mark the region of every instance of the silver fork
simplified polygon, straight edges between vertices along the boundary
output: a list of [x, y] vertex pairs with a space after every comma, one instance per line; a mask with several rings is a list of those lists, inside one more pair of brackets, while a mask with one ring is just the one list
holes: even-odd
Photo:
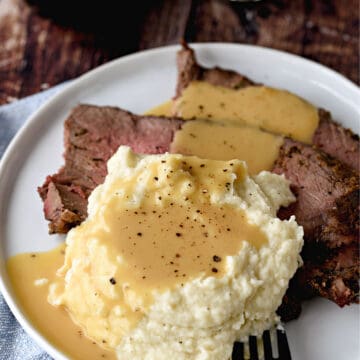
[[291, 360], [291, 356], [289, 347], [285, 331], [283, 326], [279, 325], [276, 330], [272, 332], [275, 336], [271, 336], [269, 329], [263, 333], [261, 340], [254, 336], [249, 336], [249, 341], [247, 345], [241, 342], [235, 342], [233, 349], [231, 360], [245, 360], [243, 359], [257, 360], [261, 359], [268, 360]]

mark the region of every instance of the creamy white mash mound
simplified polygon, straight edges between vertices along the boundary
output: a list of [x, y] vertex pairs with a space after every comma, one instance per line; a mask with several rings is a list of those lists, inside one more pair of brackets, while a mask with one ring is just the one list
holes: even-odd
[[[245, 340], [250, 334], [259, 335], [279, 320], [275, 312], [281, 302], [290, 280], [301, 262], [299, 254], [303, 244], [303, 231], [293, 217], [288, 221], [281, 221], [275, 216], [279, 207], [288, 205], [295, 200], [284, 177], [265, 172], [253, 177], [248, 176], [245, 163], [235, 160], [231, 162], [207, 160], [171, 154], [142, 156], [134, 154], [128, 147], [121, 147], [108, 163], [108, 174], [103, 185], [98, 186], [89, 198], [88, 219], [82, 224], [68, 232], [65, 265], [58, 271], [58, 281], [51, 284], [49, 298], [52, 305], [65, 305], [74, 320], [83, 327], [87, 335], [102, 345], [115, 349], [120, 359], [230, 359], [234, 340]], [[187, 214], [190, 221], [206, 229], [201, 246], [207, 246], [206, 241], [216, 233], [211, 217], [208, 225], [203, 209], [192, 212], [191, 204], [187, 213], [178, 212], [179, 224], [172, 217], [166, 230], [161, 223], [141, 224], [146, 218], [146, 211], [153, 208], [152, 217], [161, 209], [164, 216], [172, 206], [183, 206], [188, 201], [193, 201], [195, 207], [203, 203], [204, 209], [213, 208], [220, 213], [224, 207], [236, 211], [253, 227], [251, 231], [260, 231], [266, 240], [256, 244], [252, 239], [240, 239], [232, 251], [217, 246], [213, 261], [208, 257], [204, 263], [204, 271], [183, 274], [183, 279], [179, 280], [181, 269], [171, 281], [167, 279], [146, 282], [154, 269], [142, 269], [129, 245], [119, 245], [118, 235], [130, 238], [135, 249], [146, 237], [146, 228], [152, 233], [155, 250], [148, 250], [153, 259], [148, 268], [160, 266], [162, 257], [156, 257], [161, 236], [175, 237], [172, 245], [179, 243], [179, 254], [165, 264], [171, 266], [182, 260], [187, 250], [181, 247], [191, 225], [180, 221]], [[138, 225], [143, 227], [132, 234], [124, 222], [119, 228], [115, 220], [127, 212], [144, 213]], [[223, 230], [228, 235], [233, 226], [226, 225]], [[217, 241], [231, 241], [219, 236]], [[142, 274], [144, 281], [144, 291], [141, 286]]]

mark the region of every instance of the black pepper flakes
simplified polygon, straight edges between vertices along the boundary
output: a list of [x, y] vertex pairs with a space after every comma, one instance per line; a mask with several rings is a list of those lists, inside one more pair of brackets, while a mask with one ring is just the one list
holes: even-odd
[[154, 177], [154, 180], [157, 181], [159, 180], [158, 177]]
[[203, 168], [205, 167], [205, 164], [201, 164], [200, 167]]
[[213, 266], [212, 271], [213, 273], [217, 273], [218, 271], [218, 269], [214, 267]]
[[114, 279], [113, 277], [109, 279], [109, 282], [113, 285], [117, 284], [116, 283], [115, 277]]
[[138, 231], [137, 236], [141, 237], [143, 235], [141, 234], [143, 233], [139, 232]]
[[213, 261], [216, 262], [221, 262], [222, 259], [220, 259], [222, 258], [216, 255], [213, 256]]
[[176, 234], [177, 237], [180, 237], [182, 234], [178, 232]]

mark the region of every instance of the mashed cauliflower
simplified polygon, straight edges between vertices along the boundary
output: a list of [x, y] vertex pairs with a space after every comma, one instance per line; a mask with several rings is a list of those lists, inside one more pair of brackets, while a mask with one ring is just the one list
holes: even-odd
[[102, 345], [116, 350], [119, 359], [230, 359], [234, 340], [246, 340], [249, 334], [258, 335], [278, 321], [275, 311], [280, 304], [289, 282], [300, 264], [299, 254], [303, 243], [303, 231], [293, 217], [288, 221], [282, 221], [275, 217], [279, 207], [289, 205], [294, 198], [284, 177], [265, 172], [253, 177], [248, 176], [245, 163], [238, 161], [216, 161], [171, 154], [142, 156], [134, 154], [128, 147], [121, 147], [108, 163], [108, 174], [103, 185], [98, 186], [89, 198], [88, 219], [68, 233], [65, 264], [58, 272], [58, 280], [50, 285], [49, 301], [56, 306], [63, 305], [68, 309], [74, 321], [82, 326], [87, 335]]

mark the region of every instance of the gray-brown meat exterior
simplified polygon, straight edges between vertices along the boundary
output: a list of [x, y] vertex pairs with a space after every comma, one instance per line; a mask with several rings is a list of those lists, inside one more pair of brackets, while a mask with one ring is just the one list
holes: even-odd
[[[302, 253], [304, 264], [293, 279], [278, 311], [285, 322], [300, 315], [302, 299], [317, 295], [326, 297], [341, 306], [358, 301], [359, 291], [359, 221], [358, 217], [359, 183], [359, 138], [330, 119], [330, 113], [319, 109], [320, 122], [314, 136], [314, 146], [305, 145], [289, 139], [285, 140], [273, 169], [275, 173], [283, 173], [291, 181], [293, 190], [297, 196], [297, 202], [288, 208], [279, 210], [279, 216], [285, 218], [294, 213], [299, 224], [305, 228], [305, 244]], [[38, 190], [44, 202], [45, 217], [50, 221], [49, 228], [51, 233], [66, 233], [70, 228], [79, 224], [86, 216], [87, 199], [92, 190], [103, 181], [106, 174], [106, 162], [120, 145], [129, 145], [135, 152], [153, 154], [167, 152], [175, 132], [181, 128], [182, 119], [142, 116], [138, 116], [117, 108], [86, 105], [79, 105], [71, 113], [65, 123], [65, 164], [57, 174], [48, 177], [43, 185]], [[178, 54], [178, 67], [179, 75], [177, 87], [177, 97], [192, 80], [201, 80], [235, 89], [255, 84], [251, 80], [237, 73], [219, 68], [205, 69], [197, 64], [193, 50], [184, 44], [183, 48]]]

